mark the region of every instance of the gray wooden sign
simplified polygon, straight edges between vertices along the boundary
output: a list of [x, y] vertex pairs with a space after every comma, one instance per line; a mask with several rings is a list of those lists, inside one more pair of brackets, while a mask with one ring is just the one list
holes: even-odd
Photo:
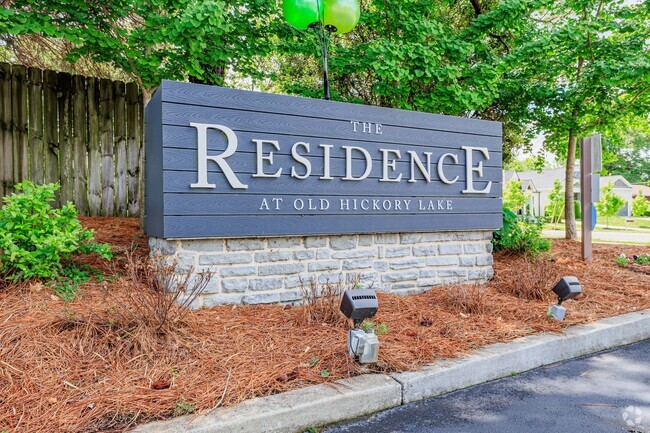
[[146, 108], [145, 231], [151, 236], [172, 238], [230, 237], [494, 229], [501, 226], [502, 162], [501, 123], [353, 104], [253, 92], [169, 81], [164, 81]]

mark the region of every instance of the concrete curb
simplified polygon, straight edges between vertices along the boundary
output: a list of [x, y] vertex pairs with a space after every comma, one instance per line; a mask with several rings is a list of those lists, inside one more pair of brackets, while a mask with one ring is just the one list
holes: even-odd
[[267, 397], [248, 400], [232, 408], [217, 410], [206, 416], [188, 416], [147, 424], [136, 428], [133, 432], [144, 433], [177, 433], [181, 432], [202, 433], [224, 433], [228, 432], [239, 433], [270, 433], [301, 432], [312, 426], [324, 424], [339, 420], [353, 418], [400, 405], [402, 397], [401, 385], [387, 375], [369, 374], [287, 392]]
[[446, 393], [542, 366], [650, 338], [650, 309], [602, 320], [589, 324], [570, 328], [563, 334], [538, 334], [505, 343], [490, 345], [463, 359], [437, 362], [418, 371], [387, 375], [370, 374], [309, 387], [267, 397], [249, 400], [231, 408], [219, 409], [207, 415], [188, 416], [139, 426], [133, 431], [137, 433], [176, 433], [180, 432], [197, 433], [256, 433], [260, 432], [279, 433], [301, 432], [310, 427], [348, 419]]
[[564, 334], [552, 334], [546, 333], [529, 336], [506, 343], [499, 343], [488, 346], [462, 359], [441, 361], [426, 367], [423, 370], [390, 375], [402, 385], [403, 393], [403, 404], [439, 395], [474, 385], [557, 362], [606, 349], [639, 341], [650, 337], [650, 309], [643, 312], [633, 313], [602, 320], [590, 324], [569, 328]]

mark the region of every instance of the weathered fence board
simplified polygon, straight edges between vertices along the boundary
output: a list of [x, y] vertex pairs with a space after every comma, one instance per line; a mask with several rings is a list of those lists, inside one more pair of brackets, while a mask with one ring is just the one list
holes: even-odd
[[87, 157], [88, 152], [87, 143], [87, 114], [86, 97], [85, 78], [77, 75], [73, 77], [72, 106], [73, 104], [73, 138], [74, 178], [74, 191], [75, 203], [80, 214], [88, 214], [88, 195], [87, 168], [88, 170]]
[[54, 205], [72, 201], [81, 215], [139, 216], [141, 211], [143, 151], [143, 104], [137, 84], [86, 77], [53, 71], [0, 63], [0, 198], [13, 192], [15, 183], [28, 179], [38, 183], [59, 183], [61, 187]]
[[3, 150], [2, 159], [2, 182], [4, 186], [4, 193], [8, 195], [13, 191], [13, 150], [11, 128], [11, 102], [12, 98], [11, 91], [11, 82], [10, 69], [9, 65], [4, 64], [0, 64], [0, 90], [2, 93], [2, 100], [0, 106], [1, 113], [0, 124], [0, 146]]
[[88, 109], [88, 122], [89, 126], [88, 133], [88, 139], [89, 187], [89, 215], [96, 216], [100, 215], [101, 209], [102, 192], [101, 173], [102, 155], [101, 150], [99, 120], [99, 80], [95, 78], [87, 78], [87, 85]]
[[29, 142], [30, 164], [29, 168], [30, 174], [30, 179], [39, 184], [43, 183], [44, 179], [44, 169], [45, 147], [43, 132], [43, 100], [42, 95], [43, 91], [42, 78], [42, 70], [31, 67], [28, 71], [29, 102], [29, 121], [28, 132]]
[[21, 66], [14, 66], [12, 73], [12, 86], [11, 90], [12, 96], [12, 120], [11, 125], [12, 129], [13, 153], [14, 157], [13, 162], [13, 182], [17, 183], [28, 176], [27, 130], [27, 92], [26, 79], [27, 71], [25, 67]]
[[114, 120], [115, 124], [114, 129], [114, 139], [116, 177], [116, 210], [117, 214], [125, 214], [127, 210], [127, 180], [126, 176], [127, 166], [126, 133], [126, 111], [125, 102], [126, 91], [124, 83], [120, 82], [113, 82], [114, 102]]
[[114, 210], [114, 147], [112, 114], [112, 108], [113, 88], [110, 80], [100, 79], [99, 99], [100, 140], [102, 155], [102, 201], [101, 216], [113, 216]]
[[[51, 183], [59, 182], [60, 178], [59, 163], [58, 120], [57, 81], [57, 73], [54, 71], [44, 71], [44, 124], [46, 149], [45, 154], [45, 166], [44, 183]], [[57, 197], [53, 205], [59, 206], [59, 195], [57, 191]]]
[[58, 79], [58, 89], [59, 125], [60, 173], [60, 181], [61, 187], [60, 191], [61, 203], [65, 203], [74, 200], [74, 169], [73, 165], [74, 159], [74, 154], [72, 144], [72, 122], [73, 118], [71, 111], [71, 107], [72, 77], [68, 74], [60, 73]]
[[140, 187], [141, 180], [140, 176], [141, 172], [140, 168], [141, 158], [141, 143], [140, 139], [141, 107], [138, 88], [135, 83], [128, 83], [126, 87], [126, 100], [127, 106], [126, 110], [127, 124], [127, 158], [128, 208], [127, 210], [129, 215], [140, 215]]

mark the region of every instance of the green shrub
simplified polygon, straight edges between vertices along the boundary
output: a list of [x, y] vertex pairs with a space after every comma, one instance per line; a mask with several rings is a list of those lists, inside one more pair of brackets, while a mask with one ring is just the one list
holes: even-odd
[[62, 261], [77, 253], [97, 253], [106, 260], [111, 258], [110, 245], [93, 242], [93, 232], [83, 228], [78, 220], [76, 208], [71, 202], [58, 209], [52, 208], [49, 203], [54, 200], [54, 193], [60, 186], [56, 184], [36, 185], [29, 181], [24, 181], [14, 186], [19, 192], [5, 198], [3, 206], [0, 210], [0, 264], [2, 272], [11, 280], [27, 279], [33, 277], [48, 279], [59, 277], [63, 272]]
[[574, 201], [574, 212], [576, 220], [582, 220], [581, 205], [579, 201]]
[[534, 256], [550, 249], [550, 241], [546, 239], [542, 238], [542, 232], [543, 220], [538, 220], [526, 219], [520, 220], [515, 213], [505, 207], [503, 210], [503, 227], [499, 230], [495, 231], [492, 242], [495, 251], [504, 250], [516, 253], [525, 253]]

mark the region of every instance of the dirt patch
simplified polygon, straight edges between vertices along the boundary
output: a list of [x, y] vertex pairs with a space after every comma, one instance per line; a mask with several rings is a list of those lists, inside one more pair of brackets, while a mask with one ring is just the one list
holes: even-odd
[[[155, 333], [144, 325], [125, 320], [116, 303], [129, 301], [124, 292], [133, 288], [124, 271], [124, 251], [132, 247], [141, 255], [147, 254], [146, 238], [139, 229], [139, 220], [124, 218], [82, 218], [83, 225], [94, 229], [97, 240], [113, 244], [117, 254], [110, 267], [92, 258], [83, 261], [105, 271], [105, 279], [84, 284], [80, 296], [70, 304], [52, 296], [52, 290], [38, 283], [28, 283], [0, 292], [0, 430], [24, 432], [69, 432], [120, 431], [141, 422], [194, 412], [204, 412], [216, 406], [229, 406], [256, 396], [262, 396], [359, 374], [358, 368], [346, 355], [347, 322], [307, 324], [303, 307], [263, 306], [231, 306], [215, 307], [185, 314], [180, 322], [166, 332]], [[594, 262], [590, 267], [579, 260], [579, 242], [555, 241], [542, 276], [529, 275], [529, 284], [546, 284], [540, 296], [536, 290], [528, 300], [515, 296], [523, 269], [533, 269], [522, 256], [495, 255], [495, 279], [481, 290], [467, 291], [481, 293], [481, 308], [465, 306], [476, 304], [449, 296], [454, 287], [436, 287], [425, 293], [406, 297], [379, 293], [380, 309], [373, 322], [386, 324], [388, 332], [381, 336], [380, 362], [373, 368], [378, 372], [401, 371], [415, 368], [439, 358], [457, 357], [490, 343], [509, 340], [541, 331], [560, 331], [569, 326], [650, 307], [650, 275], [614, 265], [614, 255], [650, 253], [650, 247], [595, 245]], [[548, 320], [544, 313], [554, 298], [547, 293], [554, 283], [548, 276], [576, 275], [583, 285], [584, 295], [577, 301], [567, 301], [567, 320], [560, 323]]]

